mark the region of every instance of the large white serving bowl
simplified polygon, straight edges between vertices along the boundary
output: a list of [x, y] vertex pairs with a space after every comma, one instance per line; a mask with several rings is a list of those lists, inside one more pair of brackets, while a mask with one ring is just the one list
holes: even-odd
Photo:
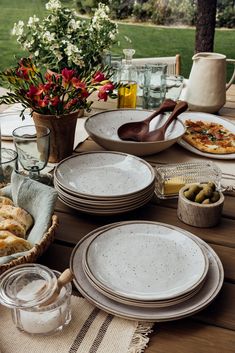
[[[124, 141], [120, 139], [117, 133], [118, 128], [123, 124], [130, 122], [135, 122], [143, 120], [152, 114], [152, 111], [147, 110], [129, 109], [119, 109], [117, 110], [111, 110], [98, 113], [93, 115], [86, 120], [85, 125], [85, 129], [95, 142], [106, 149], [114, 151], [118, 151], [140, 156], [155, 154], [170, 147], [182, 137], [186, 130], [184, 125], [181, 121], [177, 119], [167, 128], [164, 141], [146, 142]], [[159, 115], [152, 120], [150, 124], [150, 131], [151, 131], [163, 125], [169, 114], [168, 112], [165, 116]]]

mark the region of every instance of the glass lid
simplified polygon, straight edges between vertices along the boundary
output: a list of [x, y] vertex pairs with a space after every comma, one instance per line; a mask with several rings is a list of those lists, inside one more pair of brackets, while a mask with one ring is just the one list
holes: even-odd
[[26, 308], [30, 308], [41, 304], [47, 300], [51, 295], [54, 291], [57, 285], [57, 279], [53, 271], [45, 266], [37, 264], [23, 264], [12, 268], [3, 273], [0, 277], [0, 303], [8, 307]]

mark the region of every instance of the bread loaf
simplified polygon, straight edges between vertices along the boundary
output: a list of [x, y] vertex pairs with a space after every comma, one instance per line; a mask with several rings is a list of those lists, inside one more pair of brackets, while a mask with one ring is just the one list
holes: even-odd
[[31, 249], [32, 247], [30, 243], [26, 240], [18, 237], [16, 236], [12, 233], [8, 231], [0, 231], [0, 256], [5, 256], [10, 255], [14, 253], [26, 251]]
[[9, 198], [2, 196], [0, 196], [0, 207], [4, 205], [10, 205], [14, 206], [13, 201]]
[[22, 238], [25, 238], [26, 234], [26, 227], [22, 225], [22, 224], [17, 221], [13, 219], [10, 219], [0, 218], [0, 231], [3, 230], [7, 230], [14, 234], [15, 235]]
[[27, 233], [28, 229], [32, 226], [33, 222], [32, 216], [26, 211], [23, 209], [19, 207], [15, 207], [11, 205], [2, 205], [4, 206], [0, 207], [0, 217], [2, 217], [6, 219], [11, 219], [19, 222], [25, 229]]

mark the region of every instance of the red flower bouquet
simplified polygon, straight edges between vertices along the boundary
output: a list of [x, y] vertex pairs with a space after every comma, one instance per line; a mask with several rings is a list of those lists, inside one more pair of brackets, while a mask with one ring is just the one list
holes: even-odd
[[16, 67], [0, 73], [0, 78], [3, 82], [7, 82], [11, 91], [0, 98], [0, 104], [22, 103], [23, 109], [20, 116], [23, 116], [25, 108], [30, 108], [32, 112], [48, 115], [60, 115], [83, 109], [89, 110], [92, 103], [87, 101], [88, 96], [95, 91], [98, 91], [98, 98], [106, 101], [108, 97], [115, 98], [113, 91], [115, 87], [113, 83], [109, 80], [109, 74], [101, 71], [92, 72], [88, 77], [82, 77], [77, 74], [76, 70], [65, 68], [60, 73], [55, 73], [49, 70], [43, 72], [35, 66], [31, 58], [22, 58]]

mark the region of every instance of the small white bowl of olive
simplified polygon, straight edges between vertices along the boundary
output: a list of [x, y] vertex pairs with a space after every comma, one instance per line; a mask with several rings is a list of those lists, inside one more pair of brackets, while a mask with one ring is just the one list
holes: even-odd
[[222, 211], [224, 202], [224, 195], [220, 191], [216, 190], [216, 186], [213, 182], [209, 182], [204, 184], [192, 184], [186, 185], [180, 189], [179, 193], [177, 214], [180, 220], [187, 224], [197, 227], [212, 227], [216, 225], [219, 221], [221, 216]]

